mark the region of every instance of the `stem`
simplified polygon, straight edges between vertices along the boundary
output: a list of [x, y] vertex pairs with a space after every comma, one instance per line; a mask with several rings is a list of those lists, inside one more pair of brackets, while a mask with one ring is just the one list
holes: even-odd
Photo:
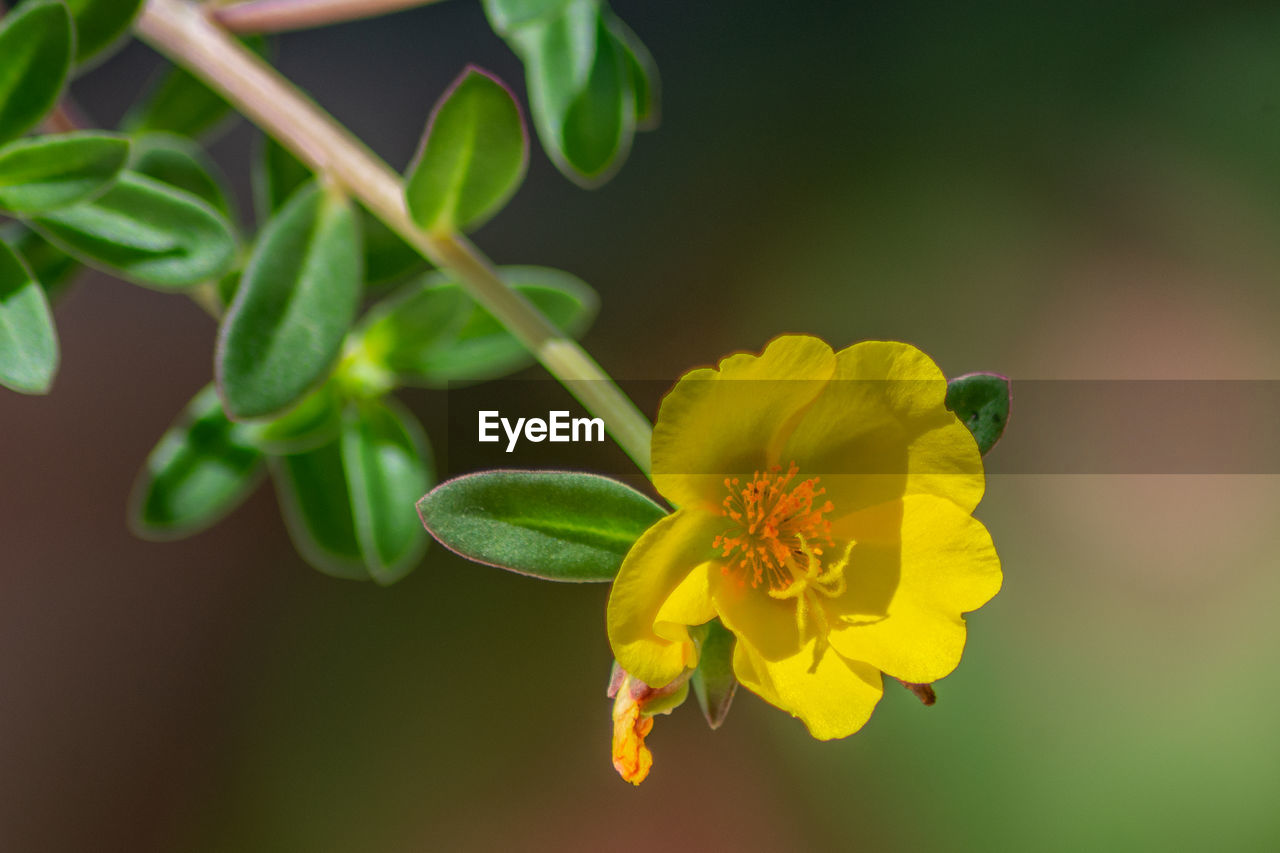
[[210, 12], [215, 21], [228, 31], [240, 34], [271, 33], [321, 27], [353, 20], [378, 16], [432, 3], [439, 0], [251, 0], [214, 9]]
[[466, 291], [512, 333], [590, 413], [603, 419], [611, 436], [646, 475], [650, 472], [649, 447], [652, 429], [647, 419], [604, 371], [574, 340], [567, 338], [529, 302], [500, 279], [489, 262], [462, 234], [424, 231], [413, 222], [406, 209], [399, 176], [360, 141], [272, 68], [213, 24], [189, 0], [148, 0], [135, 26], [139, 37], [222, 93], [242, 113], [318, 173], [344, 188], [385, 224], [436, 266], [452, 272]]

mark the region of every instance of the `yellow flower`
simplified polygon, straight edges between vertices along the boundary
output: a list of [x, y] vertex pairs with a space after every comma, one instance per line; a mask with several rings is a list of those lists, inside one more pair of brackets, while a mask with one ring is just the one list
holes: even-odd
[[984, 605], [1001, 587], [1000, 567], [989, 533], [971, 514], [984, 492], [982, 459], [971, 433], [944, 405], [946, 380], [930, 358], [909, 344], [862, 342], [837, 352], [813, 336], [783, 336], [770, 343], [761, 355], [737, 354], [683, 376], [662, 403], [652, 442], [655, 487], [678, 509], [652, 527], [630, 548], [614, 584], [608, 606], [608, 632], [615, 656], [626, 673], [650, 686], [671, 685], [697, 665], [698, 647], [688, 628], [719, 618], [736, 636], [732, 667], [739, 682], [774, 705], [804, 720], [814, 738], [846, 737], [864, 725], [882, 694], [881, 673], [915, 684], [927, 684], [948, 675], [960, 661], [967, 631], [961, 614]]

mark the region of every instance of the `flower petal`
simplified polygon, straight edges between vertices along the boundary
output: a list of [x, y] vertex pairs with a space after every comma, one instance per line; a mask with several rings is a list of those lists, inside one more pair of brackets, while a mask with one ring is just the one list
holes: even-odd
[[717, 616], [712, 597], [711, 572], [719, 572], [711, 562], [700, 565], [691, 571], [664, 602], [654, 620], [654, 631], [659, 636], [672, 641], [682, 641], [687, 635], [686, 627], [706, 623]]
[[814, 669], [812, 643], [797, 654], [779, 661], [768, 661], [740, 638], [734, 653], [734, 673], [741, 683], [770, 703], [803, 720], [812, 736], [821, 740], [844, 737], [854, 733], [865, 724], [882, 695], [882, 684], [879, 671], [867, 664], [846, 659], [832, 649], [827, 649]]
[[819, 394], [835, 369], [836, 356], [824, 341], [810, 336], [789, 335], [774, 339], [759, 356], [739, 353], [723, 359], [717, 369], [705, 368], [687, 372], [663, 400], [652, 440], [653, 481], [658, 491], [676, 506], [703, 506], [717, 511], [725, 494], [723, 480], [731, 476], [746, 476], [778, 463], [778, 450], [804, 410]]
[[713, 568], [712, 580], [715, 609], [727, 628], [748, 641], [762, 658], [772, 661], [780, 660], [794, 655], [801, 644], [796, 602], [792, 600], [779, 600], [771, 597], [765, 587], [752, 587], [738, 582], [734, 577], [722, 575], [718, 569]]
[[802, 476], [819, 476], [835, 508], [833, 518], [910, 494], [933, 494], [946, 497], [968, 512], [981, 500], [984, 486], [983, 461], [970, 431], [945, 407], [946, 379], [936, 364], [922, 351], [902, 342], [866, 341], [839, 351], [835, 374], [789, 438], [782, 457], [799, 461]]
[[[911, 683], [928, 683], [948, 675], [959, 663], [967, 635], [962, 613], [982, 607], [999, 589], [1002, 581], [999, 560], [986, 527], [946, 499], [914, 494], [898, 504], [895, 512], [882, 507], [862, 513], [863, 531], [845, 573], [848, 589], [845, 595], [831, 603], [832, 620], [831, 643], [844, 656], [870, 664], [892, 676]], [[901, 517], [899, 542], [892, 541], [892, 530], [875, 530], [896, 515]]]
[[[655, 623], [666, 602], [693, 570], [713, 555], [712, 540], [722, 525], [718, 517], [694, 510], [680, 510], [654, 523], [636, 542], [626, 556], [612, 587], [607, 610], [608, 635], [615, 657], [625, 670], [650, 686], [659, 687], [670, 683], [686, 668], [696, 664], [696, 649], [685, 628], [665, 622], [662, 636], [655, 631]], [[688, 599], [676, 601], [671, 612], [687, 613], [693, 606]]]

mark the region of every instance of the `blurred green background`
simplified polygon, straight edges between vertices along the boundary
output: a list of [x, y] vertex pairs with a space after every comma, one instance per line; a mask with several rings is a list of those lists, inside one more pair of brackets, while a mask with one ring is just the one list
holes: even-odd
[[[267, 487], [220, 526], [182, 543], [134, 541], [123, 523], [131, 479], [157, 437], [210, 373], [214, 327], [193, 303], [92, 275], [57, 308], [64, 366], [51, 398], [0, 397], [0, 685], [0, 848], [17, 851], [822, 850], [1275, 849], [1280, 843], [1279, 624], [1280, 483], [1275, 476], [993, 476], [978, 514], [992, 530], [1005, 567], [1005, 590], [971, 620], [966, 658], [929, 709], [893, 685], [867, 728], [843, 742], [815, 743], [798, 723], [744, 693], [721, 731], [709, 732], [692, 703], [655, 725], [653, 774], [635, 790], [610, 768], [604, 588], [548, 585], [465, 563], [436, 547], [408, 579], [387, 590], [329, 579], [306, 567], [292, 550]], [[949, 375], [989, 368], [1020, 378], [1280, 378], [1280, 9], [1265, 3], [645, 3], [614, 3], [651, 48], [664, 74], [664, 126], [641, 137], [620, 175], [595, 193], [570, 186], [537, 150], [525, 188], [474, 240], [498, 262], [558, 265], [593, 283], [604, 310], [584, 342], [603, 365], [623, 378], [665, 379], [788, 331], [820, 334], [837, 347], [862, 338], [908, 339], [933, 355]], [[455, 0], [393, 17], [281, 38], [277, 64], [399, 168], [410, 158], [430, 105], [468, 61], [520, 85], [521, 71], [471, 0]], [[105, 125], [117, 120], [158, 64], [136, 43], [76, 84], [82, 108]], [[212, 146], [246, 199], [252, 131], [240, 125]], [[431, 424], [446, 402], [420, 392], [404, 400]]]

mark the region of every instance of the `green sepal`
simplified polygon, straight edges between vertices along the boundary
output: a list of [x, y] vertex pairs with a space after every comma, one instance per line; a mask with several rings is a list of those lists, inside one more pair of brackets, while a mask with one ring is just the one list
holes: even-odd
[[732, 661], [736, 637], [717, 618], [702, 626], [690, 630], [691, 635], [700, 638], [698, 664], [691, 678], [692, 686], [699, 705], [710, 727], [715, 730], [722, 724], [728, 712], [738, 685], [733, 669]]
[[528, 162], [528, 141], [518, 104], [503, 83], [488, 73], [472, 66], [459, 76], [435, 106], [422, 139], [420, 151], [408, 170], [404, 188], [408, 210], [415, 223], [425, 230], [470, 230], [484, 223], [508, 201], [522, 181]]
[[[533, 362], [526, 348], [487, 311], [472, 301], [447, 273], [437, 271], [406, 287], [372, 309], [360, 326], [363, 345], [370, 358], [381, 363], [404, 384], [436, 387], [451, 383], [478, 381], [506, 375]], [[512, 266], [498, 268], [498, 274], [568, 336], [577, 337], [590, 325], [598, 306], [598, 297], [588, 285], [570, 274], [549, 268]]]
[[[188, 137], [198, 137], [211, 134], [235, 114], [229, 104], [197, 77], [182, 67], [170, 66], [148, 88], [146, 95], [132, 106], [120, 123], [121, 129], [131, 134], [165, 132]], [[267, 41], [259, 36], [252, 36], [241, 40], [250, 50], [261, 56], [266, 54]]]
[[129, 28], [142, 5], [143, 0], [65, 0], [74, 19], [76, 32], [76, 64], [82, 64], [95, 55], [99, 61], [106, 56], [98, 56], [121, 40]]
[[0, 148], [0, 208], [16, 214], [37, 214], [62, 208], [102, 193], [114, 182], [129, 157], [129, 141], [122, 137], [94, 132], [77, 132], [64, 134], [40, 136], [16, 140]]
[[647, 497], [624, 484], [602, 476], [576, 472], [497, 470], [466, 475], [443, 483], [420, 500], [417, 506], [425, 528], [445, 547], [472, 561], [547, 580], [570, 582], [611, 582], [634, 541], [666, 513]]
[[215, 388], [209, 384], [196, 395], [150, 453], [134, 485], [129, 514], [130, 525], [136, 534], [146, 539], [171, 539], [185, 537], [211, 526], [240, 504], [256, 487], [264, 470], [262, 453], [247, 440], [244, 428], [228, 419], [224, 413]]
[[301, 454], [337, 439], [342, 423], [342, 404], [333, 382], [328, 382], [273, 419], [262, 421], [242, 422], [247, 439], [262, 451], [274, 455]]
[[998, 442], [1007, 424], [1011, 406], [1011, 392], [1008, 378], [998, 374], [978, 372], [964, 375], [949, 380], [945, 400], [946, 408], [956, 414], [974, 436], [980, 451], [984, 456]]
[[195, 196], [206, 202], [234, 225], [236, 218], [230, 202], [225, 176], [200, 145], [189, 138], [172, 133], [156, 132], [135, 136], [130, 163], [131, 170]]
[[45, 292], [20, 257], [5, 243], [0, 240], [0, 385], [25, 394], [46, 394], [51, 386], [59, 364], [59, 346], [54, 322]]
[[94, 199], [29, 220], [30, 224], [53, 244], [84, 263], [139, 284], [165, 290], [182, 288], [218, 279], [236, 264], [237, 242], [230, 224], [202, 199], [147, 177], [125, 171], [105, 193]]
[[297, 551], [313, 568], [335, 577], [353, 580], [370, 580], [356, 533], [339, 439], [306, 452], [270, 458], [269, 466], [286, 526]]
[[327, 377], [338, 356], [356, 310], [361, 288], [360, 238], [353, 204], [342, 194], [324, 189], [314, 182], [303, 186], [263, 230], [220, 328], [215, 363], [218, 385], [229, 415], [238, 419], [269, 416], [290, 407]]
[[57, 101], [67, 80], [74, 42], [72, 20], [67, 8], [60, 0], [30, 0], [0, 20], [0, 142], [17, 137], [38, 123]]
[[344, 413], [341, 440], [342, 454], [357, 538], [366, 567], [375, 581], [388, 585], [398, 580], [419, 563], [430, 541], [423, 532], [413, 505], [432, 484], [434, 478], [429, 447], [421, 427], [413, 416], [389, 398], [352, 403]]

